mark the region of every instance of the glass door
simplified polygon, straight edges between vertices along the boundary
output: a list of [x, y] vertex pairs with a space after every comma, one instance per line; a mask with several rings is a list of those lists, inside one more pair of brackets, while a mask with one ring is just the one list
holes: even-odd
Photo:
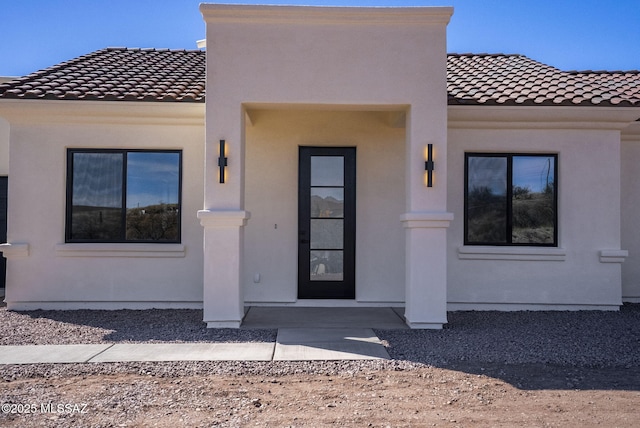
[[298, 298], [310, 298], [355, 299], [355, 183], [356, 175], [355, 148], [315, 147], [301, 147], [299, 163], [299, 261]]

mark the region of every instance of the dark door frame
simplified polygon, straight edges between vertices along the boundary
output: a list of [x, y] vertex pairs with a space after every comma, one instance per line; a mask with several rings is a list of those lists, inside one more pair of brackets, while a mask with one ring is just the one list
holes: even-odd
[[[355, 299], [355, 268], [356, 208], [356, 147], [314, 147], [300, 146], [299, 151], [299, 208], [298, 217], [299, 233], [298, 256], [298, 299]], [[311, 156], [340, 156], [344, 158], [344, 187], [343, 244], [343, 275], [342, 280], [311, 280], [311, 215]], [[323, 250], [317, 248], [313, 250]]]
[[[0, 243], [6, 242], [7, 238], [7, 219], [8, 197], [8, 176], [0, 176]], [[0, 288], [5, 288], [6, 280], [6, 260], [0, 252]]]

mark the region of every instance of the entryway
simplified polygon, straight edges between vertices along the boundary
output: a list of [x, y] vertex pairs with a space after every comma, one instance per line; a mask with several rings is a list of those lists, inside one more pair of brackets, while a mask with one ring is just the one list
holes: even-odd
[[299, 236], [298, 259], [298, 299], [355, 299], [355, 239], [356, 217], [356, 147], [299, 147], [299, 205], [298, 230]]
[[278, 332], [273, 356], [273, 360], [291, 361], [312, 360], [346, 360], [369, 359], [388, 359], [389, 355], [373, 329], [408, 329], [403, 317], [404, 308], [378, 307], [249, 307], [240, 328], [251, 329], [277, 328]]
[[252, 306], [247, 309], [241, 327], [250, 329], [255, 328], [363, 328], [386, 329], [408, 329], [403, 316], [404, 308], [378, 307], [294, 307]]

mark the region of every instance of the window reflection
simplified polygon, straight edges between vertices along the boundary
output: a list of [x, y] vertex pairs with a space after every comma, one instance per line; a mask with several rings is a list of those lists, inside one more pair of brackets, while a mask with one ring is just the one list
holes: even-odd
[[75, 239], [98, 240], [111, 240], [118, 239], [122, 232], [121, 215], [122, 209], [123, 157], [122, 153], [73, 153], [73, 180], [71, 226], [73, 233], [71, 237]]
[[344, 263], [343, 261], [344, 255], [343, 251], [310, 251], [310, 281], [342, 281], [344, 274]]
[[343, 220], [339, 219], [313, 219], [310, 221], [311, 231], [311, 240], [310, 244], [312, 249], [342, 249], [344, 240], [344, 231]]
[[512, 238], [512, 243], [529, 244], [552, 244], [554, 240], [555, 218], [555, 158], [543, 156], [513, 156], [513, 175], [512, 208], [513, 213]]
[[312, 187], [310, 200], [311, 204], [311, 217], [322, 217], [342, 218], [344, 215], [344, 188], [316, 188]]
[[178, 240], [178, 220], [179, 208], [178, 204], [179, 186], [179, 153], [162, 153], [134, 152], [127, 155], [127, 203], [126, 236], [127, 240]]
[[466, 243], [490, 245], [555, 245], [557, 240], [557, 210], [556, 183], [557, 155], [547, 155], [491, 154], [487, 155], [476, 154], [467, 156], [466, 221]]
[[67, 239], [71, 241], [124, 242], [128, 241], [149, 242], [161, 241], [177, 243], [180, 239], [180, 182], [181, 152], [161, 152], [114, 150], [94, 151], [70, 150], [70, 161], [71, 167], [69, 179], [72, 184], [71, 199], [69, 206], [68, 230]]
[[344, 158], [341, 156], [311, 156], [311, 186], [344, 186]]
[[503, 157], [469, 157], [468, 162], [468, 184], [467, 207], [468, 221], [467, 226], [467, 238], [469, 242], [506, 243], [506, 223], [507, 159]]

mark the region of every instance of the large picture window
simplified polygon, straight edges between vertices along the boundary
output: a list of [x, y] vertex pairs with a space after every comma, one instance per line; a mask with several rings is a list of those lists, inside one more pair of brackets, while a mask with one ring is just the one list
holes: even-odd
[[557, 246], [557, 154], [503, 154], [467, 153], [465, 157], [465, 245], [518, 245]]
[[180, 242], [181, 188], [181, 151], [103, 150], [91, 150], [69, 149], [67, 163], [67, 193], [66, 242]]

